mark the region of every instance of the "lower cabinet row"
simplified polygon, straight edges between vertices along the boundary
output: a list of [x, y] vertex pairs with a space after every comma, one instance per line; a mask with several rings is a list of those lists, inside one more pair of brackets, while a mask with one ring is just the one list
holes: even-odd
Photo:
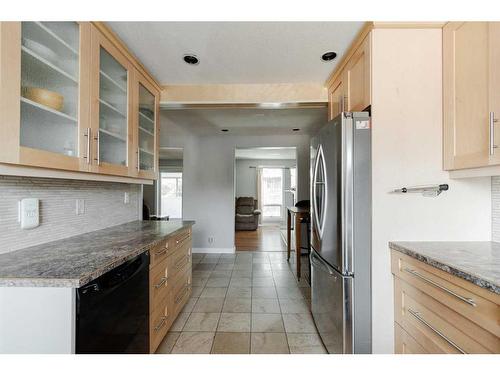
[[498, 323], [500, 312], [500, 299], [498, 295], [464, 280], [393, 250], [392, 255], [392, 272], [394, 276], [395, 320], [395, 353], [448, 353], [455, 354], [478, 353], [500, 353], [500, 327]]
[[189, 228], [172, 237], [167, 239], [158, 245], [151, 251], [150, 280], [150, 353], [154, 353], [167, 333], [170, 327], [175, 320], [190, 297], [192, 286], [192, 262], [191, 229]]

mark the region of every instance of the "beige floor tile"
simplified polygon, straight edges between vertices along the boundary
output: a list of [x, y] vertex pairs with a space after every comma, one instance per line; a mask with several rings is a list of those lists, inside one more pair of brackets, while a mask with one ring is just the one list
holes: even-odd
[[215, 268], [215, 270], [232, 270], [234, 268], [234, 264], [232, 263], [218, 263]]
[[250, 269], [248, 270], [233, 270], [232, 277], [233, 278], [251, 278], [252, 276], [252, 270]]
[[266, 257], [254, 257], [252, 261], [253, 264], [266, 264], [270, 263], [269, 259]]
[[254, 271], [259, 270], [257, 271], [266, 270], [271, 270], [271, 265], [268, 263], [263, 263], [259, 264], [253, 264], [253, 269]]
[[254, 277], [252, 281], [252, 286], [255, 287], [264, 287], [273, 286], [274, 288], [274, 281], [272, 277], [263, 277], [257, 278], [259, 277]]
[[304, 314], [310, 313], [310, 308], [308, 302], [302, 299], [289, 299], [285, 298], [283, 299], [279, 299], [279, 303], [281, 308], [281, 311], [283, 314], [288, 313], [306, 313]]
[[303, 295], [298, 287], [276, 287], [277, 295], [278, 293], [278, 298], [283, 299], [287, 298], [290, 299], [303, 299]]
[[239, 333], [217, 332], [214, 341], [212, 349], [212, 354], [248, 354], [250, 351], [250, 333]]
[[214, 338], [215, 332], [182, 332], [179, 336], [172, 350], [172, 354], [209, 354], [211, 350]]
[[222, 297], [222, 298], [226, 296], [227, 288], [225, 287], [205, 287], [201, 293], [200, 296], [202, 298], [213, 298]]
[[262, 314], [252, 313], [252, 321], [251, 332], [285, 332], [282, 318], [281, 314]]
[[232, 273], [232, 271], [230, 270], [215, 270], [211, 272], [210, 277], [214, 277], [212, 278], [218, 277], [216, 278], [225, 277], [231, 277]]
[[272, 277], [272, 271], [268, 270], [253, 270], [252, 272], [252, 276], [255, 278], [261, 278]]
[[291, 314], [283, 314], [283, 320], [285, 325], [285, 329], [287, 333], [317, 333], [317, 331], [312, 318], [311, 314], [303, 314], [293, 313]]
[[194, 277], [207, 278], [210, 276], [213, 271], [199, 271], [193, 270], [192, 272], [192, 276]]
[[176, 319], [170, 328], [169, 331], [174, 332], [182, 331], [183, 328], [190, 315], [190, 313], [183, 313], [181, 312], [177, 317]]
[[229, 297], [225, 299], [225, 300], [222, 312], [235, 313], [240, 313], [251, 312], [251, 299], [249, 298], [229, 298]]
[[231, 285], [228, 289], [227, 296], [225, 297], [230, 298], [251, 298], [252, 296], [252, 288], [250, 287], [231, 287]]
[[205, 287], [195, 287], [193, 286], [192, 288], [191, 297], [199, 297], [201, 294], [204, 288]]
[[289, 349], [287, 343], [286, 335], [282, 333], [251, 333], [251, 354], [289, 354]]
[[183, 331], [212, 332], [216, 330], [220, 315], [220, 313], [192, 313], [184, 326]]
[[311, 334], [289, 333], [287, 335], [289, 347], [292, 354], [327, 354], [326, 350], [324, 347], [318, 334], [310, 333]]
[[216, 264], [210, 263], [199, 263], [192, 269], [195, 271], [212, 271], [216, 266]]
[[198, 299], [198, 297], [191, 297], [183, 308], [182, 311], [184, 313], [190, 313], [194, 307]]
[[222, 307], [224, 303], [224, 298], [204, 298], [200, 297], [196, 303], [192, 311], [193, 312], [219, 313], [222, 311]]
[[268, 299], [269, 298], [274, 299], [278, 298], [277, 297], [276, 291], [274, 287], [253, 287], [252, 290], [252, 298], [260, 298], [260, 299], [264, 298]]
[[280, 307], [279, 303], [277, 299], [261, 299], [256, 298], [252, 299], [252, 313], [281, 313]]
[[251, 317], [251, 313], [222, 313], [219, 322], [217, 329], [218, 332], [250, 332]]
[[169, 332], [165, 337], [158, 347], [156, 351], [156, 354], [169, 354], [174, 346], [174, 345], [180, 334], [180, 332]]
[[208, 287], [227, 287], [229, 284], [230, 278], [228, 277], [210, 277], [207, 282], [205, 286]]
[[208, 281], [208, 277], [203, 278], [199, 277], [193, 277], [192, 282], [192, 286], [195, 287], [204, 287]]
[[252, 281], [251, 278], [247, 277], [232, 277], [230, 282], [230, 286], [233, 287], [249, 287], [252, 285]]

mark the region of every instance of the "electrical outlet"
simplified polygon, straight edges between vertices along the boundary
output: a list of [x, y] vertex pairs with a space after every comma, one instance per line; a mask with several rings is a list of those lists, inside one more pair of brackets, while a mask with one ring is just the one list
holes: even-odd
[[83, 215], [85, 212], [85, 200], [83, 199], [77, 199], [76, 202], [76, 215]]
[[215, 238], [213, 236], [209, 236], [208, 239], [208, 243], [212, 244], [213, 243], [215, 242]]
[[124, 192], [124, 204], [129, 204], [130, 202], [130, 196], [129, 192]]

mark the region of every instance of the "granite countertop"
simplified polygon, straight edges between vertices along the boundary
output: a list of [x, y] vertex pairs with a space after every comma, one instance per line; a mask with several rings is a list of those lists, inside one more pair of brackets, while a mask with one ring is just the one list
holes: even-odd
[[483, 241], [485, 242], [390, 242], [389, 247], [394, 250], [401, 252], [418, 260], [428, 264], [497, 294], [500, 294], [500, 243]]
[[150, 249], [167, 236], [171, 235], [182, 229], [193, 225], [195, 221], [135, 221], [124, 224], [31, 247], [0, 255], [0, 286], [53, 287], [64, 287], [77, 288], [84, 285], [110, 270], [122, 264], [128, 260]]

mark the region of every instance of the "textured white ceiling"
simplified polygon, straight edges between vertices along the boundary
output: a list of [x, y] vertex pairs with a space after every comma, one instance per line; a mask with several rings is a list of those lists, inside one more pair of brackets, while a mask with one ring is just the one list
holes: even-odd
[[261, 159], [284, 160], [292, 160], [296, 159], [296, 151], [295, 147], [263, 147], [261, 148], [244, 148], [236, 149], [235, 152], [236, 159]]
[[[283, 135], [312, 133], [319, 127], [327, 122], [327, 108], [316, 108], [312, 109], [186, 109], [162, 110], [161, 126], [168, 128], [171, 123], [200, 136], [218, 134], [222, 136], [226, 134], [237, 135]], [[230, 129], [227, 133], [220, 132], [223, 128]], [[300, 128], [299, 132], [293, 132], [292, 128]]]
[[[110, 26], [161, 84], [221, 84], [266, 83], [323, 83], [339, 61], [365, 22], [108, 22]], [[200, 64], [192, 67], [181, 60], [185, 53], [194, 53], [200, 58]], [[327, 51], [335, 51], [338, 55], [336, 59], [328, 63], [321, 61], [320, 56]]]

